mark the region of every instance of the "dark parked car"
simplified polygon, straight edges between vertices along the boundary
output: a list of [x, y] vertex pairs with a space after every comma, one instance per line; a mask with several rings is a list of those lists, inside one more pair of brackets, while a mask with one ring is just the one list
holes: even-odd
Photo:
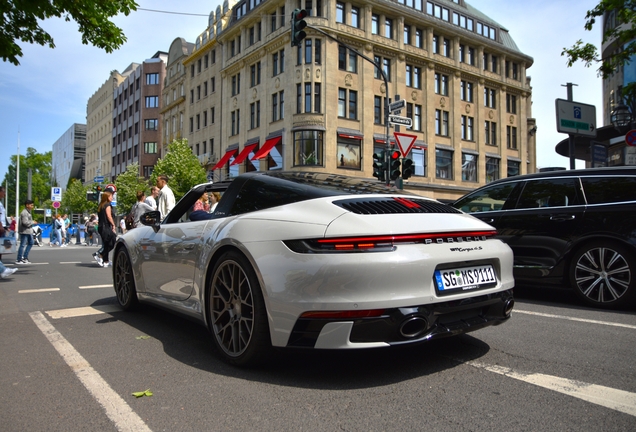
[[613, 167], [539, 173], [508, 178], [495, 181], [470, 193], [456, 201], [453, 206], [466, 212], [497, 228], [498, 236], [512, 248], [514, 255], [514, 277], [517, 285], [570, 285], [584, 302], [593, 306], [615, 308], [635, 304], [636, 294], [636, 167]]

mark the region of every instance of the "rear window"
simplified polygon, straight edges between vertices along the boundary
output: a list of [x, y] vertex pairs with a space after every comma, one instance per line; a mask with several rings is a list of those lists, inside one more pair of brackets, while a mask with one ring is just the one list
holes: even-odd
[[588, 204], [601, 204], [632, 201], [636, 201], [636, 177], [580, 177]]
[[582, 204], [582, 200], [579, 199], [578, 188], [578, 178], [550, 178], [552, 179], [532, 180], [527, 181], [516, 206], [519, 209], [526, 209], [548, 207], [565, 207]]

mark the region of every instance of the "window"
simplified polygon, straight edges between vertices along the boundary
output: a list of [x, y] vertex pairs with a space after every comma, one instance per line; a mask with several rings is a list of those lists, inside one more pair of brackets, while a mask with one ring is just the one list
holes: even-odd
[[422, 147], [416, 147], [414, 146], [411, 151], [410, 155], [413, 162], [413, 172], [415, 176], [421, 176], [425, 177], [427, 174], [427, 149]]
[[448, 88], [448, 76], [443, 74], [437, 73], [435, 73], [435, 93], [438, 94], [445, 96], [448, 96], [449, 91]]
[[452, 57], [452, 41], [446, 38], [443, 38], [443, 50], [442, 52], [443, 56], [450, 58]]
[[403, 39], [403, 43], [406, 45], [410, 45], [411, 43], [411, 26], [405, 24], [404, 27]]
[[144, 166], [143, 169], [143, 174], [145, 178], [149, 178], [152, 174], [153, 172], [154, 166]]
[[486, 182], [488, 183], [499, 179], [500, 177], [499, 159], [492, 157], [486, 157]]
[[472, 104], [473, 100], [473, 83], [467, 81], [461, 80], [460, 87], [460, 96], [462, 101], [471, 102]]
[[148, 85], [152, 85], [159, 84], [159, 74], [157, 73], [150, 73], [146, 74], [146, 84]]
[[144, 145], [144, 153], [149, 154], [156, 154], [157, 152], [157, 143], [155, 142], [145, 142]]
[[345, 23], [345, 4], [341, 2], [336, 2], [336, 22], [339, 23]]
[[374, 123], [380, 125], [384, 124], [385, 115], [383, 115], [385, 104], [386, 99], [379, 96], [374, 96]]
[[361, 169], [361, 140], [358, 139], [346, 138], [339, 136], [337, 138], [337, 146], [338, 168], [349, 169]]
[[497, 144], [497, 122], [485, 121], [485, 143], [488, 145], [496, 146]]
[[406, 64], [406, 86], [415, 88], [420, 89], [421, 87], [421, 69], [422, 68]]
[[436, 110], [435, 115], [436, 115], [435, 120], [435, 130], [437, 135], [445, 136], [449, 136], [449, 111]]
[[254, 129], [260, 127], [260, 101], [256, 101], [256, 102], [250, 104], [250, 129]]
[[158, 119], [146, 119], [144, 122], [145, 126], [145, 130], [158, 130]]
[[231, 112], [231, 135], [233, 136], [238, 134], [240, 130], [240, 110], [236, 110]]
[[323, 166], [323, 161], [324, 134], [322, 131], [306, 130], [304, 131], [294, 132], [294, 166]]
[[353, 6], [352, 5], [350, 14], [351, 20], [351, 26], [356, 28], [360, 28], [360, 8]]
[[[391, 62], [389, 58], [385, 58], [378, 56], [374, 56], [374, 61], [376, 65], [381, 65], [383, 71], [386, 77], [387, 81], [391, 82], [390, 68]], [[374, 67], [374, 77], [377, 79], [382, 79], [381, 74], [377, 67]]]
[[422, 29], [416, 28], [415, 31], [415, 36], [414, 45], [418, 48], [424, 48], [424, 32]]
[[284, 91], [277, 92], [272, 95], [272, 121], [276, 121], [280, 120], [284, 118]]
[[261, 63], [260, 61], [250, 66], [250, 81], [251, 87], [253, 87], [261, 83]]
[[357, 62], [358, 64], [357, 54], [340, 44], [338, 48], [339, 49], [338, 68], [348, 72], [357, 73]]
[[146, 96], [146, 108], [155, 108], [159, 107], [159, 96]]
[[272, 60], [273, 76], [276, 76], [284, 72], [284, 50], [282, 50], [272, 55]]
[[232, 96], [234, 96], [238, 94], [240, 94], [240, 73], [239, 73], [231, 77], [231, 92]]
[[393, 20], [391, 19], [385, 18], [385, 32], [384, 36], [387, 38], [392, 39], [393, 37]]
[[421, 130], [422, 120], [422, 106], [416, 104], [406, 103], [406, 117], [411, 118], [412, 120], [412, 126], [406, 128], [409, 129], [419, 131]]
[[338, 117], [353, 119], [353, 120], [357, 119], [357, 91], [350, 90], [348, 91], [343, 88], [339, 88], [338, 93]]
[[462, 153], [462, 181], [477, 182], [477, 155], [466, 153]]
[[511, 177], [516, 176], [520, 174], [520, 162], [518, 161], [508, 160], [507, 163], [508, 163], [507, 170], [507, 177]]
[[197, 91], [197, 101], [201, 99], [201, 87], [199, 84], [196, 89]]
[[445, 179], [453, 179], [452, 160], [453, 152], [449, 150], [436, 149], [436, 178]]
[[194, 117], [190, 117], [189, 120], [189, 129], [190, 133], [193, 133], [194, 131]]
[[484, 87], [484, 105], [485, 107], [496, 108], [496, 91], [497, 90], [486, 87]]
[[379, 33], [379, 19], [380, 19], [379, 15], [375, 14], [372, 14], [371, 27], [371, 33], [375, 35], [378, 35]]
[[200, 130], [201, 126], [200, 118], [200, 114], [196, 114], [195, 119], [196, 117], [196, 130]]
[[516, 150], [517, 148], [517, 128], [513, 126], [507, 126], [507, 148]]
[[473, 141], [474, 123], [474, 118], [472, 117], [461, 115], [461, 139], [469, 141]]
[[517, 113], [517, 106], [516, 108], [517, 103], [517, 99], [515, 95], [510, 94], [506, 94], [506, 109], [508, 113], [515, 114]]

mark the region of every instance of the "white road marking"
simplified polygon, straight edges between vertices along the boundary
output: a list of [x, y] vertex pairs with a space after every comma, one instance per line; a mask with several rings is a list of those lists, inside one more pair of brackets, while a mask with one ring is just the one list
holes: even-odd
[[145, 423], [90, 365], [72, 345], [53, 327], [42, 313], [38, 311], [29, 313], [36, 325], [66, 362], [81, 382], [97, 402], [102, 406], [110, 420], [114, 423], [118, 431], [152, 431]]
[[24, 290], [20, 290], [17, 292], [21, 294], [26, 293], [34, 293], [47, 292], [60, 291], [60, 288], [44, 288], [42, 289], [34, 289]]
[[514, 309], [512, 313], [518, 313], [551, 318], [568, 320], [595, 324], [627, 328], [632, 329], [636, 329], [636, 325], [618, 323], [603, 321], [585, 319], [560, 315], [548, 314], [536, 312]]
[[104, 313], [119, 312], [123, 309], [115, 305], [101, 305], [103, 306], [71, 308], [48, 311], [45, 312], [53, 319], [68, 318], [85, 316], [96, 315]]
[[111, 288], [114, 286], [111, 284], [104, 284], [100, 285], [95, 285], [83, 286], [79, 286], [79, 289], [85, 289], [104, 288]]
[[60, 262], [60, 264], [80, 264], [83, 262], [81, 261], [77, 261], [73, 262]]
[[468, 362], [469, 365], [535, 385], [561, 393], [634, 416], [636, 416], [636, 393], [629, 392], [599, 385], [591, 384], [585, 382], [536, 373], [524, 373], [516, 372], [509, 368], [478, 363], [479, 362]]

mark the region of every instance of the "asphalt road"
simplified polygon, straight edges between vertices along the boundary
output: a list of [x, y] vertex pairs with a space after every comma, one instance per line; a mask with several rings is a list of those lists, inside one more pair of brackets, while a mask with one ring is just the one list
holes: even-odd
[[[240, 369], [226, 365], [216, 355], [205, 327], [148, 306], [133, 314], [122, 312], [115, 304], [111, 270], [98, 267], [91, 257], [94, 247], [72, 246], [64, 249], [44, 247], [31, 250], [31, 265], [22, 265], [12, 278], [0, 280], [0, 431], [143, 431], [496, 431], [636, 431], [636, 311], [607, 311], [585, 308], [569, 293], [525, 289], [516, 291], [517, 303], [512, 319], [502, 325], [412, 348], [348, 352], [286, 351], [258, 369]], [[16, 255], [4, 255], [3, 262], [11, 266]], [[147, 390], [153, 394], [137, 398], [132, 393]]]

